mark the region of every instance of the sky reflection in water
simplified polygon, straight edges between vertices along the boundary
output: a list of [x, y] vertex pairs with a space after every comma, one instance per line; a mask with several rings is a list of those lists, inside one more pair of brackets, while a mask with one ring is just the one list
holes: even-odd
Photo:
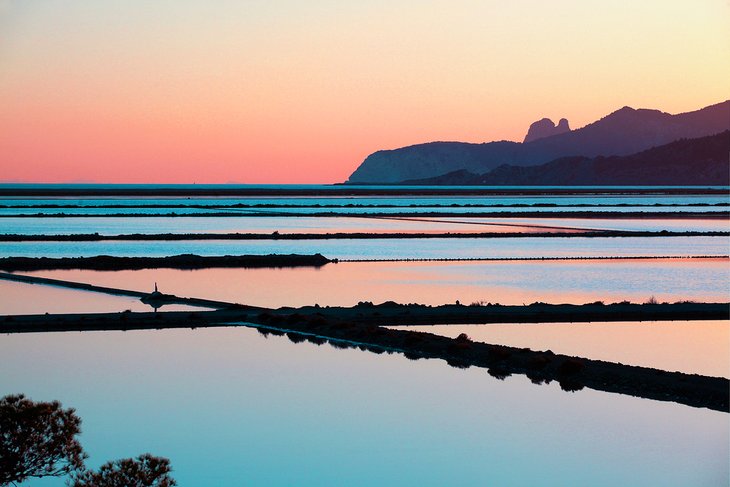
[[[473, 485], [539, 485], [646, 486], [727, 485], [729, 415], [713, 411], [586, 390], [575, 393], [562, 392], [556, 384], [536, 386], [523, 377], [511, 377], [502, 382], [490, 377], [484, 369], [459, 370], [435, 360], [411, 362], [402, 357], [289, 342], [284, 336], [265, 339], [249, 328], [10, 335], [0, 337], [0, 391], [26, 393], [35, 400], [58, 399], [83, 417], [83, 443], [91, 454], [90, 464], [149, 451], [170, 458], [180, 485], [318, 485], [388, 485], [411, 486]], [[33, 486], [61, 486], [61, 481], [33, 482]]]
[[393, 262], [328, 264], [320, 268], [243, 269], [205, 269], [197, 270], [151, 269], [113, 272], [69, 270], [31, 272], [26, 274], [143, 291], [150, 290], [156, 281], [163, 292], [190, 297], [198, 297], [268, 307], [316, 305], [350, 306], [362, 301], [382, 302], [390, 300], [403, 303], [444, 304], [460, 301], [465, 304], [478, 301], [506, 304], [528, 304], [536, 301], [580, 304], [600, 300], [608, 303], [625, 300], [644, 302], [652, 296], [661, 301], [693, 300], [725, 302], [730, 291], [730, 261], [726, 259], [662, 259], [655, 260], [576, 261], [488, 262]]
[[523, 233], [546, 232], [567, 232], [572, 228], [591, 229], [657, 231], [730, 231], [730, 220], [721, 218], [701, 219], [608, 219], [552, 218], [548, 219], [528, 218], [472, 218], [467, 215], [463, 217], [397, 218], [309, 217], [253, 217], [249, 218], [233, 217], [178, 217], [174, 218], [158, 217], [136, 218], [132, 217], [40, 218], [0, 218], [0, 233], [30, 235], [42, 234], [53, 235], [98, 233], [102, 235], [177, 233], [271, 233], [275, 231], [282, 233], [350, 233], [357, 232], [380, 233], [447, 233], [518, 232]]
[[540, 350], [551, 350], [556, 353], [673, 371], [721, 377], [730, 377], [730, 324], [726, 321], [659, 321], [654, 322], [574, 323], [455, 325], [400, 327], [393, 328], [424, 332], [453, 337], [465, 332], [474, 341]]
[[[155, 310], [150, 306], [143, 303], [137, 298], [121, 296], [43, 285], [38, 285], [0, 280], [0, 315], [11, 315], [57, 313], [96, 313], [119, 312], [127, 310], [135, 312], [149, 312]], [[178, 304], [164, 305], [160, 310], [167, 311], [200, 311], [208, 308], [197, 307]]]
[[727, 256], [730, 243], [729, 237], [610, 237], [588, 238], [584, 237], [554, 238], [525, 237], [521, 238], [498, 238], [484, 239], [462, 238], [363, 240], [328, 240], [200, 241], [123, 241], [101, 242], [0, 242], [0, 257], [11, 256], [24, 256], [71, 257], [105, 255], [128, 256], [164, 256], [191, 253], [199, 255], [284, 254], [309, 254], [320, 253], [329, 258], [348, 259], [409, 259], [551, 257], [606, 256], [694, 256], [700, 255]]

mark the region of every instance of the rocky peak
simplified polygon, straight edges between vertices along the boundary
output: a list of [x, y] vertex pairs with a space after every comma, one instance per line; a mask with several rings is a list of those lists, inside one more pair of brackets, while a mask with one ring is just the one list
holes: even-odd
[[558, 124], [556, 125], [548, 118], [544, 118], [531, 124], [523, 142], [526, 143], [543, 138], [564, 133], [570, 131], [569, 123], [567, 119], [563, 118], [560, 119]]

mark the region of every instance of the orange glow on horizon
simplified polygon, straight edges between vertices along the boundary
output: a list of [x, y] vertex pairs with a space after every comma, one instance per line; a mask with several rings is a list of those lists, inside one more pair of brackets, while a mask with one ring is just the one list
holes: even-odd
[[115, 4], [74, 1], [24, 2], [5, 0], [0, 10], [0, 181], [54, 182], [285, 183], [328, 183], [344, 181], [370, 152], [436, 140], [486, 141], [522, 139], [530, 123], [542, 117], [567, 118], [575, 129], [626, 105], [676, 113], [693, 110], [728, 99], [726, 82], [730, 77], [730, 31], [725, 27], [730, 8], [723, 0], [620, 2], [564, 0], [556, 2], [417, 2], [413, 0], [345, 4], [322, 0], [302, 4], [292, 1], [170, 4], [132, 1]]

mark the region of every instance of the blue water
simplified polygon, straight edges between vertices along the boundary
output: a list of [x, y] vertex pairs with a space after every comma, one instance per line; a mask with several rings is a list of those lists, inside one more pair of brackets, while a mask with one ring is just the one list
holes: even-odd
[[526, 237], [522, 238], [497, 238], [487, 239], [465, 238], [413, 239], [277, 240], [249, 241], [122, 241], [82, 242], [0, 242], [0, 257], [21, 256], [73, 257], [103, 255], [124, 256], [165, 256], [189, 253], [208, 256], [217, 255], [313, 254], [320, 253], [329, 258], [348, 259], [427, 259], [545, 257], [635, 256], [727, 256], [730, 250], [730, 237], [644, 237], [598, 238], [570, 237], [544, 238]]
[[[271, 233], [275, 231], [282, 233], [342, 233], [365, 232], [371, 233], [414, 232], [456, 233], [461, 232], [520, 232], [535, 231], [540, 228], [545, 232], [556, 232], [562, 227], [588, 229], [659, 231], [730, 231], [730, 220], [724, 219], [568, 219], [443, 217], [418, 219], [368, 218], [358, 217], [261, 217], [255, 218], [221, 217], [198, 218], [194, 217], [147, 217], [143, 218], [127, 217], [105, 218], [101, 216], [78, 218], [0, 218], [0, 234], [41, 235], [85, 234], [98, 233], [102, 235], [147, 234], [238, 233]], [[520, 227], [527, 224], [534, 228]]]
[[342, 262], [317, 268], [267, 268], [247, 269], [225, 268], [191, 270], [155, 269], [111, 272], [84, 270], [35, 271], [33, 275], [127, 289], [146, 291], [156, 282], [165, 293], [267, 307], [300, 306], [319, 304], [323, 306], [354, 306], [360, 301], [414, 303], [437, 305], [453, 303], [457, 300], [466, 304], [478, 301], [517, 305], [536, 302], [583, 304], [600, 300], [608, 303], [626, 300], [643, 304], [653, 295], [659, 302], [689, 300], [723, 302], [730, 296], [730, 261], [709, 259], [670, 260], [530, 261], [526, 262]]
[[[455, 369], [438, 360], [410, 361], [401, 356], [335, 349], [327, 345], [293, 344], [284, 337], [264, 338], [248, 328], [39, 334], [0, 336], [0, 391], [25, 393], [35, 400], [59, 399], [66, 407], [74, 407], [83, 421], [81, 440], [90, 455], [88, 463], [93, 468], [108, 460], [149, 452], [168, 457], [180, 486], [396, 486], [401, 487], [509, 485], [520, 486], [664, 486], [727, 485], [730, 415], [709, 410], [586, 390], [567, 394], [556, 384], [536, 386], [520, 375], [499, 382], [481, 368]], [[33, 486], [62, 486], [63, 480], [31, 481]]]
[[[103, 216], [108, 215], [148, 215], [175, 216], [179, 215], [200, 216], [227, 214], [238, 217], [256, 217], [270, 215], [294, 216], [301, 215], [365, 215], [430, 214], [457, 214], [467, 216], [480, 213], [505, 214], [535, 212], [557, 214], [569, 212], [620, 213], [630, 212], [635, 213], [692, 213], [699, 212], [719, 215], [728, 211], [727, 207], [713, 206], [696, 206], [674, 206], [654, 207], [638, 206], [616, 207], [607, 206], [575, 207], [568, 206], [558, 207], [398, 207], [373, 208], [340, 206], [335, 208], [314, 207], [298, 208], [277, 207], [273, 208], [111, 208], [88, 208], [84, 207], [68, 208], [0, 208], [0, 215], [10, 217], [21, 216], [68, 215], [72, 216], [83, 215]], [[4, 221], [0, 220], [0, 226]]]
[[[170, 457], [178, 485], [356, 486], [531, 485], [651, 486], [729, 485], [730, 414], [587, 390], [566, 394], [556, 384], [535, 386], [522, 376], [498, 381], [481, 369], [456, 370], [437, 360], [411, 362], [400, 356], [291, 343], [285, 338], [265, 338], [247, 327], [217, 329], [0, 335], [0, 394], [24, 393], [36, 400], [61, 400], [66, 407], [74, 407], [83, 420], [81, 439], [95, 468], [105, 461], [148, 453]], [[319, 269], [211, 269], [192, 272], [160, 269], [129, 272], [56, 271], [37, 274], [145, 290], [158, 280], [165, 292], [266, 305], [351, 304], [359, 300], [440, 303], [478, 300], [518, 304], [531, 301], [570, 302], [664, 299], [722, 300], [728, 296], [728, 260], [694, 260], [464, 263], [339, 263]], [[95, 209], [87, 206], [103, 204], [276, 204], [281, 212], [332, 211], [313, 205], [336, 204], [335, 212], [431, 211], [413, 205], [520, 204], [557, 204], [549, 208], [493, 208], [441, 207], [435, 211], [472, 213], [487, 211], [728, 211], [728, 194], [715, 195], [622, 195], [591, 187], [592, 195], [519, 196], [520, 188], [491, 188], [507, 195], [473, 196], [458, 193], [486, 188], [463, 187], [446, 196], [343, 196], [354, 187], [295, 185], [161, 185], [163, 190], [240, 188], [250, 190], [319, 190], [328, 196], [181, 197], [0, 198], [0, 205], [73, 204], [88, 208], [58, 209], [0, 208], [0, 214], [75, 212], [98, 215], [92, 218], [0, 218], [0, 233], [177, 233], [232, 231], [348, 231], [402, 228], [440, 228], [439, 224], [335, 218], [103, 218], [106, 213], [208, 212], [217, 210], [187, 208]], [[335, 259], [368, 259], [728, 255], [730, 237], [599, 238], [515, 239], [445, 239], [133, 242], [34, 242], [0, 243], [0, 256], [90, 256], [102, 254], [132, 256], [319, 253]], [[727, 229], [726, 220], [584, 220], [571, 225], [625, 229]], [[69, 294], [32, 286], [18, 295], [18, 285], [8, 285], [0, 296], [0, 308], [20, 303], [38, 309], [49, 304], [76, 309]], [[150, 189], [147, 185], [32, 185], [48, 189]], [[352, 208], [349, 204], [390, 204], [401, 208]], [[62, 486], [63, 480], [32, 481], [33, 486]], [[444, 231], [458, 231], [462, 224], [443, 223]], [[574, 204], [631, 206], [570, 208]], [[108, 305], [84, 297], [82, 305]], [[288, 204], [310, 204], [306, 209], [284, 208]], [[254, 215], [259, 208], [229, 210]], [[534, 224], [556, 224], [556, 220], [530, 220]], [[678, 207], [645, 206], [675, 203]], [[4, 189], [27, 185], [0, 185]]]

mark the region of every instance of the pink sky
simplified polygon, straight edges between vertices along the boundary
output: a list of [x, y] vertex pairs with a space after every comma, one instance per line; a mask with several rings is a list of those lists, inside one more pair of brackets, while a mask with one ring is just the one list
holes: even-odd
[[0, 0], [0, 181], [54, 182], [287, 183], [330, 183], [344, 180], [371, 151], [435, 140], [489, 141], [522, 139], [530, 123], [542, 117], [567, 118], [575, 129], [623, 106], [655, 108], [674, 113], [692, 110], [727, 99], [730, 74], [730, 6], [725, 0], [616, 2], [571, 0], [498, 2], [470, 1], [268, 1], [90, 2], [71, 0]]

